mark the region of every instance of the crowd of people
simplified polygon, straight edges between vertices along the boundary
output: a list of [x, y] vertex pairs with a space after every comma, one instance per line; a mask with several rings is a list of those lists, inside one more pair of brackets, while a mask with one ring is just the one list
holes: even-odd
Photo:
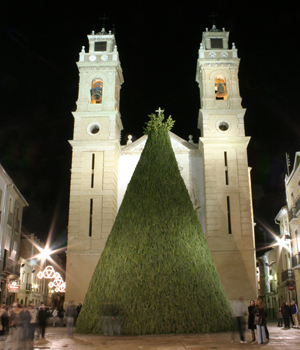
[[289, 329], [291, 322], [293, 327], [297, 327], [299, 326], [298, 317], [298, 308], [296, 303], [293, 299], [290, 305], [289, 305], [285, 301], [279, 310], [278, 313], [278, 327], [282, 327], [284, 322], [284, 328]]
[[[65, 311], [62, 305], [58, 310], [56, 307], [50, 315], [42, 302], [41, 307], [36, 307], [31, 303], [27, 308], [16, 302], [8, 308], [4, 303], [0, 308], [0, 341], [5, 341], [4, 350], [14, 349], [17, 350], [33, 350], [33, 342], [35, 338], [45, 338], [46, 321], [48, 317], [53, 316], [53, 327], [57, 327], [57, 317], [62, 328], [64, 325], [64, 319], [66, 319], [67, 333], [67, 337], [73, 337], [75, 324], [82, 307], [81, 302], [76, 306], [73, 301], [70, 301]], [[237, 326], [241, 343], [246, 343], [245, 336], [245, 321], [247, 315], [248, 317], [248, 328], [251, 333], [251, 343], [258, 342], [256, 343], [261, 344], [269, 342], [269, 332], [267, 326], [268, 311], [261, 298], [258, 298], [256, 303], [252, 299], [248, 308], [246, 308], [243, 297], [240, 297], [238, 302], [233, 305], [232, 310], [232, 317], [237, 321], [233, 324], [232, 339], [232, 343], [234, 340], [234, 331]], [[284, 302], [278, 312], [278, 327], [283, 327], [283, 323], [285, 329], [289, 329], [291, 324], [294, 327], [299, 327], [298, 316], [298, 308], [294, 299], [290, 304]]]
[[[239, 302], [233, 305], [232, 313], [235, 320], [236, 318], [236, 323], [238, 330], [241, 343], [247, 343], [245, 339], [245, 319], [248, 314], [248, 328], [251, 333], [251, 343], [256, 343], [261, 344], [269, 342], [269, 333], [267, 325], [268, 311], [261, 298], [258, 298], [256, 304], [254, 300], [251, 300], [247, 310], [246, 306], [244, 305], [244, 301], [243, 297], [239, 297]], [[278, 327], [282, 327], [284, 322], [285, 329], [290, 329], [290, 320], [294, 328], [295, 327], [298, 327], [298, 308], [294, 299], [289, 306], [285, 301], [278, 312]], [[234, 330], [235, 326], [233, 323], [232, 342], [234, 341]]]
[[73, 336], [74, 328], [76, 321], [81, 309], [82, 305], [81, 303], [76, 307], [74, 303], [70, 302], [65, 311], [62, 306], [58, 309], [56, 307], [51, 314], [42, 302], [39, 307], [35, 307], [32, 303], [27, 308], [16, 302], [9, 307], [4, 304], [1, 305], [0, 312], [0, 341], [4, 341], [4, 350], [12, 349], [19, 350], [29, 350], [33, 349], [33, 345], [34, 339], [43, 338], [45, 337], [45, 331], [48, 317], [53, 316], [53, 327], [56, 327], [57, 318], [60, 318], [60, 326], [64, 326], [64, 317], [66, 316], [67, 335], [71, 337]]

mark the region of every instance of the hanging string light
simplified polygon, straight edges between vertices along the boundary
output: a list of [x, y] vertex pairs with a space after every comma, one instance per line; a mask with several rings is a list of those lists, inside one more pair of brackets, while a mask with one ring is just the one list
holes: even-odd
[[60, 274], [54, 270], [53, 266], [48, 266], [43, 270], [45, 271], [40, 271], [37, 275], [38, 278], [41, 279], [43, 278], [48, 279], [55, 279], [49, 283], [48, 286], [50, 289], [55, 288], [55, 292], [65, 292], [66, 284], [66, 282], [64, 282]]

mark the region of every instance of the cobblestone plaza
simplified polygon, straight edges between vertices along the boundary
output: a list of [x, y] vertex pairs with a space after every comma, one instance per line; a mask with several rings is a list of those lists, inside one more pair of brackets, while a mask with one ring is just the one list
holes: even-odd
[[[60, 327], [47, 327], [45, 338], [34, 342], [34, 350], [55, 349], [60, 350], [65, 348], [71, 350], [79, 350], [86, 349], [91, 350], [95, 349], [100, 350], [104, 349], [117, 350], [137, 350], [141, 349], [148, 350], [189, 350], [216, 349], [220, 350], [227, 349], [252, 349], [265, 347], [270, 350], [293, 349], [298, 349], [300, 345], [300, 329], [285, 329], [277, 327], [277, 323], [269, 323], [268, 326], [270, 334], [270, 341], [266, 344], [249, 343], [251, 338], [250, 332], [246, 331], [246, 340], [249, 342], [241, 345], [237, 332], [234, 336], [234, 342], [231, 344], [231, 333], [197, 334], [174, 335], [176, 334], [164, 335], [132, 336], [108, 336], [90, 335], [74, 334], [74, 338], [67, 338], [67, 329]], [[4, 342], [0, 342], [0, 350], [4, 349]]]

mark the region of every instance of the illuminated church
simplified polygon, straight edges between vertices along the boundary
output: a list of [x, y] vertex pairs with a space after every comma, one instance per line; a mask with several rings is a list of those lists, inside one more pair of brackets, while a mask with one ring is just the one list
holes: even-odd
[[[171, 141], [179, 167], [205, 235], [214, 261], [229, 300], [237, 300], [242, 294], [246, 300], [257, 297], [256, 278], [256, 263], [250, 173], [247, 157], [247, 148], [250, 138], [245, 136], [244, 119], [245, 109], [242, 108], [238, 82], [239, 60], [237, 50], [234, 44], [229, 48], [229, 32], [214, 27], [203, 32], [197, 63], [196, 80], [199, 85], [201, 106], [198, 119], [198, 128], [202, 131], [197, 145], [191, 140], [185, 140], [170, 132]], [[66, 278], [67, 288], [65, 301], [83, 302], [91, 278], [112, 227], [125, 192], [146, 141], [146, 135], [133, 142], [129, 138], [125, 146], [120, 145], [120, 135], [123, 128], [119, 107], [121, 86], [123, 82], [122, 70], [114, 34], [103, 29], [101, 32], [88, 34], [89, 46], [88, 53], [83, 46], [77, 63], [79, 71], [79, 91], [76, 110], [73, 114], [74, 118], [74, 127], [73, 140], [69, 141], [72, 147], [72, 156], [67, 255]]]

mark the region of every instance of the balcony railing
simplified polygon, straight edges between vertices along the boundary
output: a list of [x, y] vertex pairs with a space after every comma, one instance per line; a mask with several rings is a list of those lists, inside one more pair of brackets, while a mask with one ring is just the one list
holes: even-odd
[[281, 273], [282, 281], [283, 282], [290, 281], [295, 279], [294, 275], [294, 271], [290, 269], [286, 270]]
[[20, 276], [20, 264], [16, 263], [15, 262], [15, 261], [6, 257], [3, 264], [3, 269], [2, 273], [7, 274], [12, 274], [18, 276]]
[[270, 281], [270, 291], [272, 292], [276, 292], [277, 290], [277, 285], [276, 281], [272, 281], [271, 283]]
[[293, 207], [288, 211], [289, 221], [293, 221], [291, 220], [298, 217], [295, 215], [299, 212], [300, 208], [300, 195], [296, 200]]
[[16, 219], [15, 224], [15, 231], [19, 233], [20, 233], [20, 220]]
[[300, 253], [297, 254], [292, 256], [292, 266], [293, 268], [299, 265], [300, 265]]

